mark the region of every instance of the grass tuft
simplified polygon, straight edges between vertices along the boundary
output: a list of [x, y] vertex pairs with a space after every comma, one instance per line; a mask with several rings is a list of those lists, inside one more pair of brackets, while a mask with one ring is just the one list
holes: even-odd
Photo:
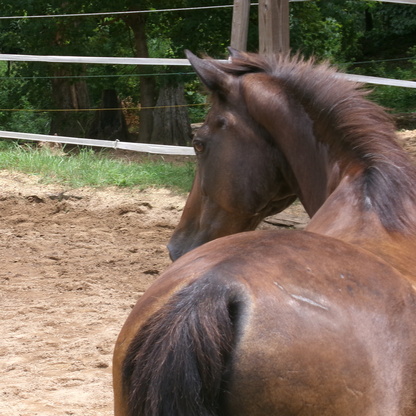
[[74, 188], [86, 186], [95, 187], [115, 186], [124, 187], [138, 187], [142, 189], [150, 187], [162, 187], [182, 192], [189, 192], [193, 180], [195, 167], [193, 162], [179, 163], [171, 163], [160, 161], [135, 162], [111, 158], [105, 151], [99, 152], [83, 148], [77, 152], [57, 154], [47, 148], [41, 148], [22, 143], [0, 140], [0, 169], [8, 169], [38, 176], [41, 183], [60, 183]]

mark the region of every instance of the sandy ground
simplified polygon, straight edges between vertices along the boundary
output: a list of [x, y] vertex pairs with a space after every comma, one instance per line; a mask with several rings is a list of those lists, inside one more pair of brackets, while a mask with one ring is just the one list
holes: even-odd
[[[0, 315], [1, 327], [0, 350], [0, 416], [112, 416], [111, 360], [115, 340], [131, 308], [142, 293], [170, 263], [165, 246], [178, 220], [186, 198], [166, 190], [151, 190], [143, 191], [111, 188], [101, 189], [65, 189], [60, 186], [40, 185], [35, 177], [0, 170]], [[308, 217], [298, 205], [284, 213], [284, 218], [302, 227]], [[413, 131], [400, 133], [408, 148], [416, 156], [416, 136]], [[264, 223], [263, 228], [273, 227]]]
[[66, 190], [55, 186], [38, 186], [35, 178], [7, 172], [0, 172], [0, 259], [0, 314], [2, 333], [0, 340], [0, 416], [32, 415], [54, 416], [67, 415], [92, 416], [112, 414], [111, 367], [113, 346], [117, 335], [130, 309], [138, 297], [170, 262], [165, 247], [180, 214], [185, 198], [164, 190], [153, 190], [145, 192], [114, 189], [88, 189]]

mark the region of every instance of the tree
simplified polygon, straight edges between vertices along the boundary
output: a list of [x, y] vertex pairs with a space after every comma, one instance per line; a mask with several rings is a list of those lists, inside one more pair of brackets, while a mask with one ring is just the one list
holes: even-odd
[[380, 4], [376, 3], [368, 5], [367, 12], [368, 25], [364, 35], [363, 48], [363, 52], [367, 58], [368, 56], [387, 57], [402, 56], [408, 52], [412, 47], [416, 46], [416, 9], [415, 5], [397, 4], [387, 4], [389, 3]]
[[[183, 50], [187, 47], [197, 51], [204, 50], [215, 55], [224, 55], [226, 46], [229, 42], [231, 8], [225, 12], [214, 10], [207, 16], [200, 11], [194, 12], [176, 12], [174, 20], [171, 13], [155, 13], [150, 16], [143, 14], [129, 14], [122, 17], [88, 18], [90, 17], [69, 18], [18, 20], [19, 30], [12, 31], [10, 25], [7, 30], [10, 38], [12, 32], [20, 41], [10, 43], [21, 45], [21, 53], [60, 55], [70, 54], [75, 55], [97, 54], [115, 56], [115, 51], [124, 50], [123, 56], [129, 56], [129, 52], [135, 56], [146, 57], [156, 50], [161, 52], [157, 45], [166, 44], [165, 54], [158, 54], [157, 57], [184, 57]], [[139, 141], [165, 141], [169, 143], [184, 143], [189, 140], [190, 128], [184, 104], [183, 87], [185, 80], [180, 77], [159, 78], [158, 83], [153, 75], [143, 77], [143, 73], [151, 74], [153, 68], [145, 67], [138, 67], [138, 93], [124, 88], [123, 94], [132, 94], [137, 96], [143, 109], [139, 114], [140, 120]], [[57, 111], [51, 118], [51, 133], [80, 135], [87, 130], [92, 116], [88, 113], [80, 113], [73, 111], [88, 106], [90, 101], [96, 105], [100, 102], [102, 89], [117, 89], [122, 85], [110, 81], [93, 81], [80, 78], [85, 75], [111, 73], [110, 69], [69, 65], [59, 66], [50, 64], [52, 80], [49, 85], [50, 99], [47, 108], [53, 105], [60, 110], [65, 109], [72, 110], [67, 112]], [[28, 4], [23, 0], [17, 0], [13, 4], [0, 6], [0, 13], [19, 15], [75, 13], [94, 11], [113, 11], [114, 3], [107, 0], [76, 0], [69, 2], [62, 0], [51, 0], [48, 4], [32, 3]], [[150, 0], [124, 0], [118, 3], [118, 10], [129, 10], [150, 9], [154, 3]], [[120, 36], [108, 36], [113, 27], [121, 31], [120, 20], [130, 29], [131, 37], [125, 36], [124, 43]], [[176, 0], [169, 3], [169, 7], [200, 6], [195, 0]], [[190, 42], [184, 42], [183, 32], [189, 30], [199, 35]], [[222, 0], [208, 0], [207, 5], [223, 4]], [[30, 33], [42, 33], [41, 37], [35, 39]], [[115, 68], [113, 74], [120, 74], [122, 68]], [[167, 74], [178, 69], [164, 68]], [[153, 110], [157, 96], [159, 108]], [[154, 112], [160, 122], [153, 122]], [[36, 101], [36, 93], [31, 97]], [[19, 67], [17, 72], [23, 74]], [[101, 42], [105, 38], [107, 42]]]
[[[89, 108], [89, 94], [85, 80], [79, 79], [75, 80], [70, 77], [85, 74], [85, 67], [81, 65], [66, 66], [55, 64], [26, 63], [15, 66], [16, 76], [30, 73], [35, 76], [42, 66], [44, 76], [49, 73], [51, 77], [50, 83], [47, 89], [50, 93], [47, 107], [53, 107], [58, 110], [52, 113], [49, 133], [76, 136], [84, 134], [88, 123], [87, 117], [75, 114], [73, 110]], [[22, 19], [3, 24], [2, 50], [10, 48], [12, 38], [16, 41], [21, 53], [40, 54], [72, 54], [79, 51], [80, 45], [89, 34], [90, 25], [80, 25], [78, 20], [58, 19]], [[8, 7], [8, 12], [17, 15], [29, 14], [30, 15], [55, 14], [58, 10], [62, 13], [68, 13], [73, 11], [75, 6], [80, 8], [80, 4], [71, 3], [60, 0], [53, 0], [48, 3], [38, 2], [26, 2], [18, 0]], [[4, 28], [8, 23], [9, 27], [9, 32]], [[32, 98], [36, 95], [32, 93]]]
[[[31, 62], [0, 64], [0, 72], [7, 78], [0, 93], [1, 108], [47, 109], [52, 107], [59, 111], [43, 114], [0, 112], [0, 122], [5, 126], [18, 125], [20, 130], [44, 133], [48, 132], [69, 135], [85, 135], [94, 116], [93, 112], [79, 111], [85, 108], [100, 107], [104, 90], [114, 90], [120, 101], [129, 100], [141, 103], [139, 141], [152, 141], [172, 143], [185, 143], [189, 136], [189, 124], [185, 112], [183, 91], [185, 86], [189, 103], [196, 104], [202, 97], [197, 93], [196, 78], [189, 68], [157, 67], [157, 78], [155, 68], [112, 65], [61, 65]], [[226, 57], [231, 32], [232, 8], [193, 10], [93, 17], [64, 17], [60, 18], [0, 20], [0, 52], [7, 53], [62, 55], [122, 56], [184, 58], [184, 48], [218, 58]], [[416, 7], [411, 5], [390, 4], [361, 0], [316, 0], [312, 2], [292, 2], [290, 6], [291, 50], [340, 62], [401, 57], [415, 50], [416, 26]], [[116, 4], [109, 0], [49, 0], [45, 3], [22, 0], [0, 3], [0, 15], [33, 15], [115, 11], [144, 10], [162, 7], [154, 0], [121, 0]], [[258, 50], [257, 8], [251, 6], [248, 51]], [[190, 8], [200, 6], [201, 0], [173, 0], [168, 3], [170, 8]], [[234, 0], [204, 0], [203, 6], [232, 4]], [[414, 70], [410, 61], [394, 65], [402, 70]], [[378, 71], [385, 70], [386, 77], [394, 64], [373, 66]]]
[[[153, 44], [158, 57], [175, 58], [184, 58], [184, 49], [191, 49], [219, 56], [224, 56], [226, 47], [229, 43], [231, 23], [231, 8], [225, 12], [213, 9], [207, 14], [200, 10], [193, 12], [187, 11], [174, 11], [174, 19], [171, 12], [155, 14], [148, 19], [148, 35], [150, 39], [157, 39]], [[158, 83], [158, 96], [156, 107], [153, 111], [154, 119], [151, 141], [155, 143], [176, 144], [184, 145], [189, 143], [191, 138], [191, 130], [184, 92], [184, 85], [189, 76], [174, 74], [179, 70], [175, 68], [164, 68], [165, 75]], [[181, 0], [169, 3], [171, 8], [190, 8], [200, 6], [200, 2], [193, 0]], [[204, 6], [213, 5], [222, 5], [224, 0], [209, 0], [204, 2]], [[184, 36], [185, 33], [192, 33], [196, 36]]]
[[172, 145], [188, 145], [191, 138], [191, 129], [186, 104], [184, 97], [184, 85], [180, 82], [173, 82], [160, 86], [159, 95], [154, 112], [154, 122], [151, 140], [152, 143], [160, 143]]
[[116, 90], [112, 89], [104, 89], [102, 95], [102, 102], [101, 109], [96, 112], [88, 133], [88, 137], [95, 139], [110, 140], [128, 141], [130, 140], [125, 120]]
[[[151, 71], [151, 69], [141, 66], [138, 71], [144, 76], [140, 76], [140, 104], [143, 108], [140, 113], [139, 142], [149, 142], [152, 136], [153, 122], [153, 108], [155, 104], [155, 81], [152, 75], [144, 75], [147, 71]], [[130, 28], [134, 35], [134, 43], [136, 56], [139, 57], [149, 58], [149, 53], [146, 35], [146, 16], [143, 14], [129, 14], [124, 17], [123, 20]]]

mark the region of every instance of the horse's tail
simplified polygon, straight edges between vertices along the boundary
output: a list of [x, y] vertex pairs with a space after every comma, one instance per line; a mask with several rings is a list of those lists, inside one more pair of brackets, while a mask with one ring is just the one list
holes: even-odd
[[236, 317], [241, 304], [238, 300], [238, 290], [233, 286], [219, 284], [213, 279], [199, 279], [177, 292], [161, 309], [151, 316], [141, 328], [129, 347], [123, 366], [123, 389], [128, 401], [129, 416], [217, 416], [221, 405], [221, 393], [225, 387], [226, 379], [225, 375], [234, 340]]

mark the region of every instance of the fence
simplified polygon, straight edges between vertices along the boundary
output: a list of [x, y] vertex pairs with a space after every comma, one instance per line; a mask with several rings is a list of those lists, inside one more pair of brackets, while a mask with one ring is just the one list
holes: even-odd
[[[51, 142], [121, 149], [151, 153], [177, 155], [195, 155], [194, 151], [191, 147], [181, 146], [173, 146], [112, 141], [77, 138], [61, 136], [23, 133], [4, 131], [0, 131], [0, 137], [13, 139]], [[0, 61], [26, 61], [33, 62], [98, 64], [149, 65], [189, 66], [191, 64], [185, 59], [142, 58], [89, 57], [79, 56], [18, 55], [16, 54], [0, 54]], [[399, 87], [416, 88], [416, 82], [410, 81], [358, 75], [340, 73], [339, 76], [354, 81], [379, 85], [383, 85]], [[373, 0], [393, 3], [412, 4], [416, 5], [416, 0]], [[10, 17], [0, 17], [1, 18], [23, 18], [23, 16], [12, 16]], [[288, 0], [291, 1], [310, 1], [308, 0]], [[33, 17], [52, 17], [50, 16], [30, 16]], [[142, 13], [147, 11], [138, 11], [135, 13]], [[252, 5], [258, 5], [257, 2]]]

